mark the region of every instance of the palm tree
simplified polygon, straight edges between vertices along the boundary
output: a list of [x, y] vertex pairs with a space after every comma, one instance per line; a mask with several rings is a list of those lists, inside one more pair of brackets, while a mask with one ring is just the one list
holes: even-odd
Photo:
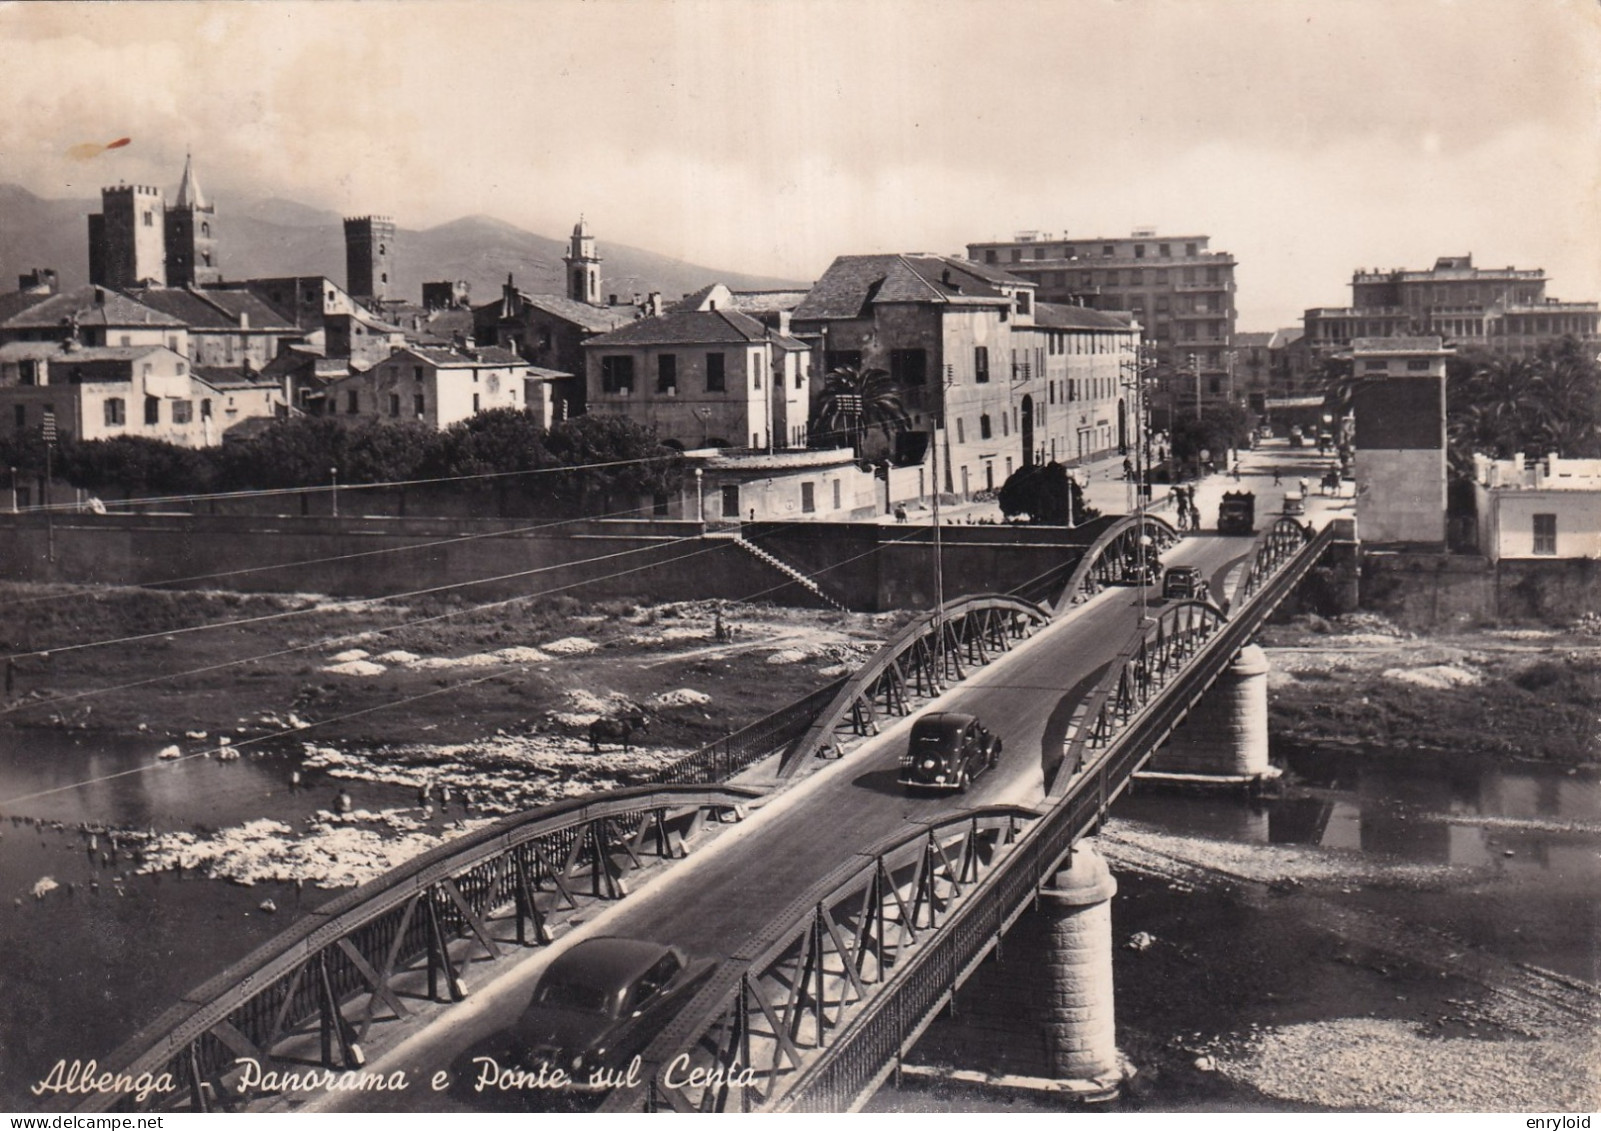
[[836, 368], [827, 374], [819, 403], [810, 428], [811, 435], [817, 439], [847, 440], [857, 458], [861, 458], [868, 433], [875, 427], [882, 431], [887, 441], [893, 444], [896, 434], [909, 430], [911, 421], [902, 401], [899, 387], [885, 370], [879, 368], [847, 365]]

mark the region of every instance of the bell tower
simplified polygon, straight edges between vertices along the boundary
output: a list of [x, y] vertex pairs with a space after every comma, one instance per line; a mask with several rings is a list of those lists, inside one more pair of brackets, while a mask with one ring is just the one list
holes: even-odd
[[582, 216], [572, 231], [569, 253], [562, 258], [566, 265], [568, 284], [567, 292], [570, 299], [592, 305], [600, 305], [600, 257], [596, 254], [594, 238], [589, 232]]
[[217, 258], [216, 209], [204, 198], [195, 176], [191, 157], [186, 156], [185, 168], [175, 203], [166, 210], [165, 241], [167, 285], [175, 287], [200, 286], [221, 282], [221, 273]]

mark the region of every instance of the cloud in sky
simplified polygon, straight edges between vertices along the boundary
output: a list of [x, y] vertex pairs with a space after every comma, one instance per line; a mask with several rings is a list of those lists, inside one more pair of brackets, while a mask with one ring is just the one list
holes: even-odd
[[[1562, 298], [1601, 297], [1601, 7], [1584, 0], [665, 0], [388, 3], [14, 4], [0, 9], [0, 36], [17, 48], [0, 99], [0, 174], [46, 196], [87, 196], [110, 180], [174, 184], [190, 147], [212, 195], [279, 195], [347, 212], [388, 212], [410, 227], [482, 212], [543, 232], [561, 233], [581, 211], [606, 238], [736, 270], [814, 278], [835, 254], [876, 250], [958, 250], [967, 242], [1037, 228], [1094, 237], [1148, 224], [1168, 233], [1204, 233], [1239, 257], [1241, 328], [1291, 324], [1305, 305], [1343, 303], [1354, 266], [1427, 266], [1438, 255], [1473, 251], [1481, 263], [1547, 267]], [[83, 163], [67, 156], [73, 144], [129, 136], [135, 143]]]

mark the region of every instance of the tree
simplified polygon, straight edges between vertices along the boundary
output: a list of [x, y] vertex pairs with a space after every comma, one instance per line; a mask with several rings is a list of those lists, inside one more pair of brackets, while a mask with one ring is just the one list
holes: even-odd
[[603, 500], [613, 497], [632, 497], [670, 493], [682, 483], [683, 461], [680, 452], [661, 446], [654, 429], [617, 414], [591, 413], [561, 422], [550, 430], [546, 443], [551, 464], [585, 470], [544, 477], [555, 481], [550, 485], [551, 496], [582, 513], [590, 513], [596, 494]]
[[1199, 460], [1200, 451], [1207, 451], [1213, 460], [1223, 460], [1228, 449], [1243, 446], [1249, 442], [1252, 418], [1248, 410], [1239, 404], [1223, 403], [1205, 409], [1204, 415], [1198, 420], [1193, 416], [1185, 416], [1175, 422], [1171, 435], [1171, 449], [1173, 457], [1180, 462]]
[[235, 490], [268, 490], [327, 485], [330, 481], [330, 470], [337, 467], [344, 474], [350, 432], [336, 417], [292, 417], [276, 422], [256, 437], [223, 445], [219, 453], [219, 479], [225, 488]]
[[1466, 347], [1447, 361], [1447, 422], [1449, 459], [1454, 476], [1471, 479], [1475, 453], [1505, 460], [1520, 452], [1532, 455], [1555, 451], [1570, 458], [1593, 458], [1601, 454], [1601, 366], [1578, 339], [1571, 337], [1543, 344], [1530, 359]]
[[60, 475], [75, 486], [103, 495], [120, 493], [125, 497], [141, 494], [172, 495], [205, 493], [211, 489], [216, 476], [216, 464], [210, 452], [139, 436], [121, 436], [61, 445], [56, 465]]
[[842, 366], [827, 373], [815, 416], [808, 428], [814, 446], [850, 446], [858, 459], [863, 458], [868, 435], [875, 428], [881, 431], [892, 451], [897, 434], [909, 430], [911, 423], [897, 384], [885, 370], [876, 367]]
[[1099, 516], [1099, 511], [1084, 504], [1081, 486], [1068, 475], [1066, 466], [1054, 461], [1046, 464], [1024, 466], [1008, 477], [998, 493], [997, 500], [1005, 517], [1027, 514], [1031, 523], [1054, 525], [1078, 525]]

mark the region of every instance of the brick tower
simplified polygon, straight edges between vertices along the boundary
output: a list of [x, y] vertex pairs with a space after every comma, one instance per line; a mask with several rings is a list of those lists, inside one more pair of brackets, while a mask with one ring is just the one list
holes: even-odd
[[120, 185], [102, 189], [102, 212], [88, 216], [89, 271], [91, 284], [117, 288], [134, 287], [146, 284], [165, 286], [167, 281], [164, 195], [159, 188], [140, 185]]
[[347, 290], [358, 302], [380, 309], [390, 289], [396, 229], [391, 218], [380, 216], [351, 217], [344, 220], [347, 269]]

